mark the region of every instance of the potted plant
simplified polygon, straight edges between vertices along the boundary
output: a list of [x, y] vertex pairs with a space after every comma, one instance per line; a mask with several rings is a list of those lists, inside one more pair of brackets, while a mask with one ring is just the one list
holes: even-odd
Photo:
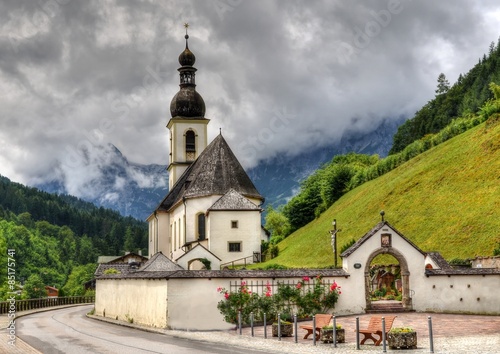
[[[329, 325], [322, 327], [321, 331], [321, 335], [320, 339], [325, 343], [332, 343], [333, 341], [333, 325], [331, 322]], [[339, 343], [345, 343], [345, 331], [340, 324], [336, 324], [336, 342]]]
[[417, 332], [410, 327], [399, 327], [397, 328], [393, 328], [388, 332], [387, 336], [387, 340], [388, 344], [391, 349], [402, 348], [408, 348], [417, 349]]
[[[293, 324], [291, 321], [292, 317], [290, 313], [282, 313], [284, 314], [280, 314], [279, 325], [280, 323], [280, 333], [282, 337], [291, 337], [293, 334]], [[272, 333], [273, 337], [278, 337], [278, 320], [277, 320], [273, 322], [272, 327]]]

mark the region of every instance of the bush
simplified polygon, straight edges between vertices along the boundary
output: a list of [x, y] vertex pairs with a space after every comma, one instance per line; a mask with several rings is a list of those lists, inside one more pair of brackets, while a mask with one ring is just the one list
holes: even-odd
[[497, 248], [496, 247], [493, 251], [493, 256], [500, 256], [500, 243], [499, 241]]
[[269, 264], [263, 267], [264, 270], [270, 270], [272, 269], [277, 270], [281, 270], [288, 269], [288, 267], [278, 264], [274, 263], [273, 264]]
[[451, 265], [452, 266], [471, 267], [472, 263], [470, 259], [468, 259], [454, 258], [447, 262]]
[[265, 312], [268, 320], [276, 320], [279, 313], [282, 321], [288, 321], [292, 319], [292, 313], [296, 313], [300, 316], [311, 316], [317, 313], [324, 313], [329, 310], [333, 309], [341, 293], [340, 288], [336, 282], [329, 284], [325, 284], [319, 275], [309, 284], [310, 278], [306, 277], [296, 284], [290, 284], [278, 283], [276, 293], [272, 294], [271, 284], [267, 283], [262, 294], [255, 293], [250, 290], [246, 282], [242, 281], [240, 285], [236, 291], [229, 291], [221, 287], [216, 290], [225, 297], [216, 305], [225, 321], [231, 323], [238, 323], [238, 314], [241, 313], [241, 317], [242, 323], [250, 323], [250, 314], [254, 313], [254, 320], [263, 320], [263, 315]]
[[275, 244], [271, 244], [269, 248], [269, 254], [271, 255], [271, 259], [274, 258], [276, 258], [279, 254], [279, 247]]

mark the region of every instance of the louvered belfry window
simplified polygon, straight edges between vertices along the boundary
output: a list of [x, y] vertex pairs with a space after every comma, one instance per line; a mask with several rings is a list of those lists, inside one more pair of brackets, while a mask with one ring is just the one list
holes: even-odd
[[186, 152], [194, 152], [196, 151], [195, 140], [195, 135], [194, 131], [190, 130], [189, 129], [186, 133]]

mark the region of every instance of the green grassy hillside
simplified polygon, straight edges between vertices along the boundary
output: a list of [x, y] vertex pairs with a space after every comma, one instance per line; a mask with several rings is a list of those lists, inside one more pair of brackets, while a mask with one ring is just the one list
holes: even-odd
[[338, 249], [352, 239], [359, 239], [380, 220], [379, 210], [385, 210], [385, 219], [424, 251], [438, 251], [447, 259], [492, 255], [493, 250], [500, 240], [500, 121], [497, 114], [497, 119], [491, 118], [486, 122], [412, 159], [394, 170], [347, 193], [317, 219], [293, 233], [279, 244], [280, 254], [269, 262], [290, 267], [325, 267], [333, 265], [334, 261], [329, 231], [335, 217], [338, 227], [342, 231], [338, 233]]

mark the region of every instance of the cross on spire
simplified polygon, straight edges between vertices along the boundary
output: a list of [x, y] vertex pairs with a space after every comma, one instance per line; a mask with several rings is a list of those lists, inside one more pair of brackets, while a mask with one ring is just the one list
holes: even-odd
[[188, 31], [189, 25], [186, 21], [186, 23], [184, 23], [184, 25], [186, 32], [185, 36], [186, 42], [186, 48], [188, 48], [188, 37], [189, 39]]

